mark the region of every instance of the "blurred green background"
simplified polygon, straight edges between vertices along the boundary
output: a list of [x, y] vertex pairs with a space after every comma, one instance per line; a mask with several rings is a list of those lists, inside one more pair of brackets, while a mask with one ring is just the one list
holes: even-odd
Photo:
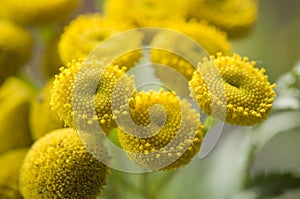
[[249, 35], [239, 40], [232, 40], [233, 52], [237, 52], [245, 56], [249, 56], [249, 58], [257, 61], [261, 66], [265, 67], [269, 76], [271, 81], [275, 81], [279, 75], [287, 71], [296, 64], [296, 63], [300, 58], [300, 1], [296, 0], [288, 0], [284, 1], [276, 0], [258, 0], [259, 10], [259, 15], [257, 21]]

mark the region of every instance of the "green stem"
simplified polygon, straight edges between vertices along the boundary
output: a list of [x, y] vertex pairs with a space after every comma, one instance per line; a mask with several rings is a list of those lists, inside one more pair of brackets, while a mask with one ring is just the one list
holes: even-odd
[[143, 180], [142, 187], [142, 193], [145, 199], [151, 199], [151, 196], [149, 190], [149, 181], [148, 177], [149, 173], [143, 173], [142, 176], [142, 182]]
[[245, 171], [244, 185], [244, 187], [248, 187], [248, 185], [249, 185], [251, 181], [252, 171], [252, 167], [254, 163], [256, 155], [257, 155], [257, 153], [255, 145], [254, 145], [249, 152], [247, 160], [247, 165]]
[[127, 189], [128, 189], [135, 193], [140, 193], [140, 190], [130, 181], [126, 178], [124, 178], [124, 174], [120, 172], [120, 174], [119, 172], [117, 176], [116, 176], [119, 181], [122, 185], [123, 186]]
[[157, 198], [158, 194], [165, 188], [173, 177], [175, 173], [175, 171], [171, 171], [167, 172], [162, 180], [160, 180], [155, 189], [155, 193], [154, 191], [153, 194], [151, 195], [152, 197], [150, 198], [154, 199]]
[[212, 128], [218, 123], [218, 119], [213, 118], [212, 116], [208, 116], [205, 120], [204, 122], [203, 135], [205, 136], [207, 132], [208, 132], [210, 128]]

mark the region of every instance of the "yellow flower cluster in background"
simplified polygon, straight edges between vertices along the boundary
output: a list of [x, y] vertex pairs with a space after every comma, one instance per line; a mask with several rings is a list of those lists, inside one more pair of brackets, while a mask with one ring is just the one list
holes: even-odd
[[89, 53], [100, 43], [108, 38], [129, 28], [131, 28], [115, 22], [109, 21], [103, 18], [98, 12], [94, 14], [86, 15], [80, 15], [75, 19], [65, 28], [58, 45], [59, 49], [58, 49], [61, 60], [66, 64], [75, 59], [82, 58], [86, 58]]
[[[19, 190], [19, 171], [22, 164], [23, 160], [26, 155], [28, 151], [28, 148], [17, 148], [19, 149], [14, 149], [4, 153], [0, 155], [0, 198], [7, 199], [21, 199], [23, 198]], [[8, 164], [11, 163], [13, 164]]]
[[[124, 31], [132, 28], [134, 26], [126, 25], [123, 23], [119, 23], [116, 21], [109, 20], [105, 18], [98, 13], [93, 13], [95, 14], [80, 15], [75, 19], [65, 28], [63, 33], [58, 44], [58, 49], [59, 55], [64, 64], [68, 64], [70, 62], [74, 59], [83, 59], [87, 57], [91, 51], [104, 41], [113, 36]], [[142, 36], [137, 34], [131, 38], [127, 38], [127, 40], [131, 39], [133, 41], [129, 43], [128, 42], [120, 41], [125, 45], [106, 44], [111, 46], [106, 46], [108, 52], [114, 53], [120, 45], [121, 46], [129, 48], [141, 48]], [[118, 57], [118, 59], [114, 60], [113, 64], [130, 67], [134, 65], [142, 55], [137, 51], [132, 53]]]
[[9, 21], [0, 18], [0, 33], [1, 31], [0, 38], [0, 86], [4, 82], [5, 78], [9, 77], [10, 75], [14, 75], [19, 69], [19, 68], [29, 60], [31, 53], [33, 43], [32, 38], [28, 31], [21, 26]]
[[11, 149], [28, 146], [30, 146], [33, 142], [30, 134], [30, 130], [28, 122], [28, 117], [30, 106], [30, 102], [34, 95], [34, 91], [24, 82], [14, 77], [10, 77], [4, 82], [0, 89], [0, 107], [1, 111], [0, 118], [0, 122], [1, 126], [0, 131], [0, 153], [5, 152]]
[[136, 0], [106, 0], [104, 7], [104, 13], [110, 18], [119, 21], [124, 21], [139, 27], [152, 26], [161, 21], [172, 21], [175, 25], [179, 19], [188, 21], [189, 19], [204, 20], [228, 33], [231, 37], [235, 37], [243, 35], [248, 32], [257, 17], [257, 5], [256, 0], [193, 0], [179, 1], [181, 0], [172, 1], [172, 7], [170, 7], [170, 1], [165, 0], [161, 1], [151, 0], [146, 0], [142, 1]]
[[41, 91], [40, 90], [31, 102], [30, 107], [29, 118], [29, 122], [32, 136], [34, 140], [36, 140], [52, 130], [53, 130], [64, 127], [64, 123], [58, 116], [56, 112], [52, 110], [50, 106], [51, 92], [53, 85], [53, 80], [50, 80]]
[[[177, 41], [180, 40], [180, 35], [175, 35], [166, 31], [162, 31], [155, 35], [150, 45], [154, 48], [151, 51], [151, 61], [154, 63], [161, 64], [165, 66], [170, 67], [182, 74], [185, 79], [189, 81], [192, 77], [193, 73], [196, 69], [194, 65], [187, 60], [191, 58], [195, 59], [199, 59], [199, 52], [192, 52], [193, 46], [188, 46], [186, 43], [181, 46], [182, 51], [186, 52], [187, 54], [178, 55], [163, 49], [175, 49], [178, 44]], [[176, 23], [168, 22], [160, 23], [160, 27], [170, 28], [171, 29], [177, 31], [190, 37], [200, 44], [208, 53], [213, 55], [218, 52], [222, 52], [223, 54], [228, 55], [231, 53], [231, 47], [226, 35], [224, 32], [211, 25], [204, 21], [198, 22], [194, 20], [186, 22], [179, 19]], [[186, 89], [186, 85], [182, 85], [181, 78], [173, 75], [166, 76], [165, 74], [167, 74], [169, 69], [164, 67], [156, 67], [155, 72], [156, 76], [160, 78], [163, 83], [170, 82], [177, 82], [178, 84], [177, 92], [184, 92]]]
[[44, 0], [10, 0], [8, 1], [0, 1], [0, 17], [6, 18], [15, 22], [25, 24], [39, 24], [55, 22], [65, 19], [69, 16], [71, 12], [75, 10], [81, 1], [82, 0], [54, 0], [50, 1]]
[[227, 32], [230, 37], [237, 37], [242, 36], [249, 31], [252, 25], [255, 21], [257, 17], [257, 0], [190, 0], [195, 2], [191, 8], [189, 13], [189, 17], [206, 20], [212, 24], [218, 27]]
[[127, 24], [132, 25], [136, 27], [144, 27], [149, 26], [149, 24], [159, 23], [162, 20], [167, 20], [165, 21], [172, 20], [181, 19], [182, 17], [187, 15], [188, 9], [189, 6], [187, 2], [180, 0], [176, 0], [172, 1], [172, 9], [170, 6], [170, 1], [166, 0], [157, 1], [153, 0], [142, 0], [144, 1], [136, 0], [108, 0], [104, 2], [104, 13], [106, 17], [115, 21], [121, 21]]

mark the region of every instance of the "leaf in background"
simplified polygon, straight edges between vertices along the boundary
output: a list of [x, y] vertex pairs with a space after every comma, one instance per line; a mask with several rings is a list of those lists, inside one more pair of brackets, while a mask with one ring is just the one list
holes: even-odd
[[300, 176], [300, 160], [299, 156], [300, 146], [300, 126], [299, 128], [291, 129], [284, 131], [276, 136], [266, 144], [263, 148], [257, 155], [255, 159], [254, 163], [252, 167], [252, 172], [259, 173], [263, 172], [266, 174], [275, 172], [282, 173], [292, 173]]
[[284, 193], [288, 190], [290, 190], [300, 188], [300, 176], [296, 176], [292, 174], [288, 173], [279, 174], [281, 173], [263, 174], [263, 173], [254, 177], [248, 185], [246, 185], [246, 188], [253, 190], [257, 193], [259, 197], [257, 198], [261, 198], [269, 196], [275, 196], [280, 195]]
[[300, 127], [300, 111], [289, 111], [287, 112], [280, 112], [270, 116], [266, 121], [260, 125], [254, 128], [255, 133], [254, 142], [257, 148], [257, 153], [263, 148], [265, 144], [269, 142], [273, 137], [282, 132], [290, 130], [295, 128]]
[[290, 109], [294, 110], [296, 109], [300, 110], [300, 61], [293, 69], [279, 77], [278, 81], [277, 82], [276, 92], [278, 96], [274, 103], [274, 108], [277, 109]]

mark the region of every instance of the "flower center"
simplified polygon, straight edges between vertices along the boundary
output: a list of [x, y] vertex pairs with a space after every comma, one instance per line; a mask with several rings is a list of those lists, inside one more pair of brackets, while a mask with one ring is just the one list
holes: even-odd
[[238, 88], [240, 88], [240, 86], [239, 82], [235, 81], [224, 81], [227, 83], [231, 86]]

